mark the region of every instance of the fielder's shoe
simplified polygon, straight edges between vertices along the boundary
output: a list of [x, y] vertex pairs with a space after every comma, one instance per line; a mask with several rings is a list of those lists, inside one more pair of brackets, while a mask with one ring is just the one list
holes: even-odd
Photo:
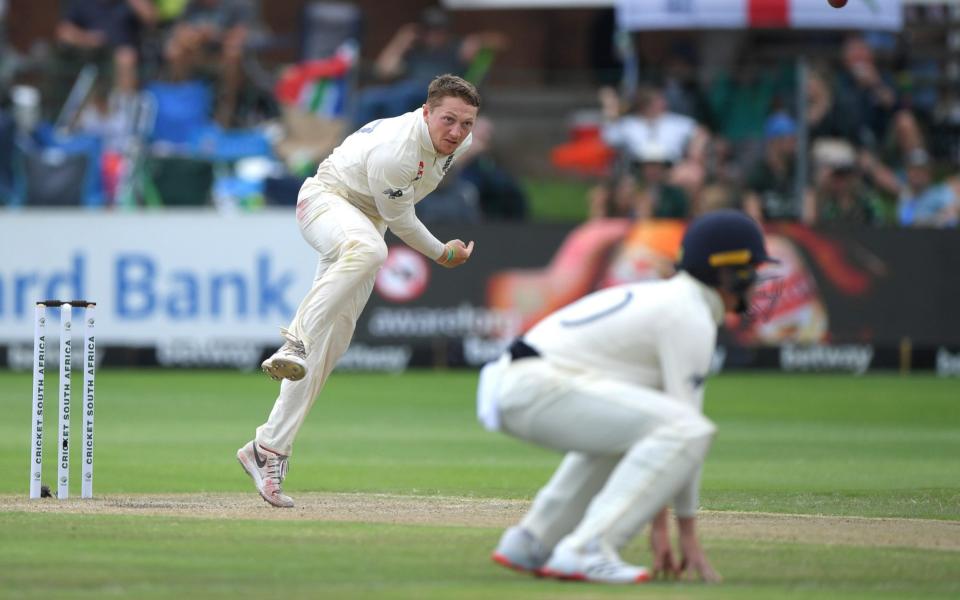
[[287, 473], [287, 456], [281, 455], [265, 449], [257, 444], [255, 440], [250, 442], [237, 451], [237, 457], [243, 468], [253, 480], [258, 491], [265, 501], [276, 507], [285, 508], [290, 508], [294, 506], [293, 499], [283, 493], [281, 485]]
[[540, 570], [546, 562], [550, 553], [534, 535], [526, 529], [518, 526], [514, 526], [507, 529], [502, 536], [498, 545], [491, 557], [493, 561], [503, 566], [522, 572], [526, 572], [540, 575]]
[[287, 379], [291, 381], [298, 381], [305, 377], [307, 369], [305, 348], [303, 342], [298, 339], [287, 329], [281, 327], [281, 333], [286, 341], [272, 356], [262, 362], [261, 369], [276, 381]]
[[599, 544], [592, 543], [585, 549], [573, 549], [565, 547], [562, 544], [555, 548], [550, 558], [541, 571], [543, 575], [563, 579], [602, 583], [625, 584], [646, 582], [652, 577], [646, 568], [626, 564], [614, 551], [602, 549]]

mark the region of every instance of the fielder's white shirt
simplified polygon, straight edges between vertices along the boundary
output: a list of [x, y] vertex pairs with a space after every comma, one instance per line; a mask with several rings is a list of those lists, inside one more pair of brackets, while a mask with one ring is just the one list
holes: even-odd
[[445, 247], [416, 217], [414, 205], [435, 189], [457, 158], [465, 152], [472, 142], [472, 134], [468, 135], [452, 155], [441, 155], [435, 151], [421, 108], [400, 116], [371, 122], [346, 138], [318, 168], [316, 175], [307, 182], [345, 198], [377, 223], [382, 222], [407, 244], [431, 259], [439, 258]]
[[534, 326], [523, 338], [538, 351], [544, 359], [565, 368], [591, 371], [607, 377], [659, 390], [699, 411], [702, 409], [703, 383], [709, 372], [719, 323], [723, 321], [724, 309], [720, 295], [685, 272], [681, 272], [667, 280], [621, 285], [593, 293], [553, 313]]
[[[588, 370], [606, 377], [656, 389], [702, 413], [704, 382], [709, 372], [716, 342], [717, 328], [724, 318], [723, 301], [717, 292], [683, 271], [668, 280], [621, 285], [593, 293], [553, 313], [537, 324], [524, 336], [524, 340], [539, 351], [543, 359], [572, 370]], [[699, 505], [700, 469], [677, 493], [673, 500], [674, 512], [679, 517], [695, 516]]]

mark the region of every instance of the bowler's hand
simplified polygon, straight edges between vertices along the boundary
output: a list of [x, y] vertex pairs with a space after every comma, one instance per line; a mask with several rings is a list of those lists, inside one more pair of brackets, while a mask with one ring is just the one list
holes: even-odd
[[445, 243], [444, 252], [434, 261], [443, 266], [449, 268], [454, 268], [466, 262], [471, 255], [474, 247], [474, 242], [472, 241], [465, 245], [461, 240], [457, 239]]

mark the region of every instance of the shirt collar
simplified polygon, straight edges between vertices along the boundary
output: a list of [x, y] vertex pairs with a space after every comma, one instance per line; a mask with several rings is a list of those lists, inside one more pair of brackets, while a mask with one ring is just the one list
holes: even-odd
[[695, 287], [699, 291], [708, 307], [715, 322], [719, 325], [724, 322], [725, 313], [725, 309], [723, 301], [719, 293], [713, 288], [703, 283], [684, 271], [680, 271], [677, 275]]
[[418, 110], [413, 112], [415, 113], [417, 122], [417, 133], [421, 148], [425, 151], [434, 154], [438, 154], [429, 135], [429, 130], [426, 122], [423, 116], [422, 110]]

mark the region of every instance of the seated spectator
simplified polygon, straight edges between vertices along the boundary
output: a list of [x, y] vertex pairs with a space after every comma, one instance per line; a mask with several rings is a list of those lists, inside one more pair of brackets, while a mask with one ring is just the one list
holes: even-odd
[[858, 147], [863, 146], [866, 141], [862, 135], [856, 113], [856, 106], [851, 104], [848, 99], [836, 95], [830, 85], [828, 77], [822, 71], [810, 70], [806, 80], [806, 115], [809, 139], [813, 141], [819, 138], [841, 138]]
[[942, 227], [956, 227], [960, 216], [960, 178], [954, 177], [940, 183], [935, 182], [932, 174], [930, 157], [924, 149], [916, 149], [908, 156], [906, 168], [906, 180], [901, 187], [897, 207], [897, 221], [902, 226]]
[[763, 68], [750, 62], [746, 55], [737, 64], [742, 65], [735, 69], [733, 73], [722, 73], [713, 78], [708, 87], [707, 98], [711, 115], [710, 121], [716, 134], [737, 145], [742, 145], [751, 141], [762, 139], [765, 133], [763, 125], [765, 118], [771, 111], [777, 99], [789, 90], [791, 71], [785, 67], [777, 70]]
[[689, 216], [694, 217], [717, 210], [726, 209], [736, 209], [738, 204], [737, 191], [734, 187], [729, 185], [720, 183], [710, 183], [704, 187], [695, 203], [693, 213]]
[[815, 180], [815, 189], [806, 195], [804, 202], [803, 221], [809, 225], [837, 224], [850, 225], [870, 225], [882, 222], [884, 214], [883, 207], [876, 192], [867, 185], [857, 166], [857, 157], [854, 147], [844, 140], [834, 139], [823, 139], [816, 143], [813, 150], [814, 167], [816, 171]]
[[862, 132], [869, 146], [875, 146], [885, 139], [888, 127], [897, 108], [897, 96], [892, 79], [887, 73], [883, 73], [878, 66], [872, 49], [864, 38], [858, 35], [852, 35], [845, 40], [841, 52], [841, 68], [837, 77], [836, 95], [849, 100], [858, 110], [852, 114], [857, 129]]
[[764, 156], [748, 172], [745, 183], [747, 190], [743, 203], [743, 209], [760, 223], [771, 220], [795, 220], [799, 218], [800, 203], [796, 193], [796, 122], [786, 113], [777, 113], [768, 118], [765, 125], [765, 141]]
[[635, 213], [633, 217], [638, 219], [661, 218], [683, 219], [690, 216], [690, 203], [687, 195], [683, 189], [670, 183], [669, 178], [670, 162], [663, 151], [652, 145], [647, 145], [634, 166], [638, 184]]
[[635, 112], [631, 114], [621, 116], [620, 102], [616, 92], [608, 88], [601, 90], [600, 99], [606, 124], [602, 133], [605, 143], [621, 151], [634, 161], [645, 155], [648, 147], [653, 146], [672, 164], [669, 179], [673, 184], [683, 187], [689, 195], [695, 194], [702, 184], [705, 176], [704, 163], [705, 152], [709, 137], [707, 131], [690, 117], [668, 112], [666, 100], [661, 90], [649, 87], [638, 89]]
[[122, 94], [133, 94], [138, 88], [138, 52], [142, 25], [151, 26], [156, 20], [156, 12], [151, 0], [69, 0], [63, 19], [57, 24], [56, 39], [65, 47], [80, 54], [80, 58], [85, 61], [106, 59], [112, 62], [114, 89]]
[[658, 88], [646, 87], [639, 89], [636, 96], [636, 109], [633, 114], [621, 115], [619, 99], [611, 88], [601, 90], [600, 96], [604, 117], [608, 120], [603, 132], [604, 141], [612, 146], [623, 150], [635, 158], [643, 154], [647, 145], [654, 145], [664, 152], [667, 160], [676, 163], [688, 158], [701, 162], [708, 135], [706, 131], [692, 118], [668, 111], [665, 96]]
[[479, 195], [480, 208], [485, 218], [500, 219], [523, 220], [528, 216], [528, 201], [526, 193], [515, 178], [499, 165], [492, 151], [491, 145], [494, 128], [492, 121], [484, 117], [478, 117], [472, 130], [472, 145], [459, 161], [459, 177], [475, 186]]
[[904, 108], [899, 98], [891, 75], [882, 71], [878, 65], [871, 47], [863, 37], [855, 35], [845, 41], [842, 51], [842, 67], [837, 78], [836, 93], [857, 108], [849, 115], [854, 119], [864, 146], [881, 150], [888, 164], [902, 165], [904, 158], [915, 149], [924, 147], [923, 135], [916, 114]]
[[592, 187], [588, 193], [588, 211], [590, 219], [607, 218], [633, 218], [637, 215], [638, 203], [637, 182], [631, 173], [624, 171], [619, 171], [609, 179]]
[[219, 78], [219, 94], [216, 111], [216, 119], [223, 126], [229, 126], [233, 120], [243, 80], [242, 62], [244, 47], [254, 15], [248, 0], [191, 0], [171, 33], [164, 50], [173, 81], [181, 81], [193, 77], [198, 65], [212, 66]]
[[677, 40], [672, 46], [664, 60], [663, 71], [663, 90], [670, 112], [688, 116], [695, 119], [700, 119], [707, 111], [704, 98], [699, 86], [696, 50], [690, 40]]
[[478, 32], [460, 39], [451, 32], [448, 14], [438, 6], [424, 10], [418, 23], [409, 23], [398, 28], [393, 37], [380, 53], [374, 66], [374, 75], [381, 84], [362, 90], [358, 97], [355, 121], [358, 127], [373, 120], [395, 116], [411, 110], [423, 103], [423, 91], [434, 77], [440, 74], [449, 73], [463, 76], [478, 53], [484, 49], [498, 50], [507, 46], [507, 39], [502, 33], [492, 31]]

